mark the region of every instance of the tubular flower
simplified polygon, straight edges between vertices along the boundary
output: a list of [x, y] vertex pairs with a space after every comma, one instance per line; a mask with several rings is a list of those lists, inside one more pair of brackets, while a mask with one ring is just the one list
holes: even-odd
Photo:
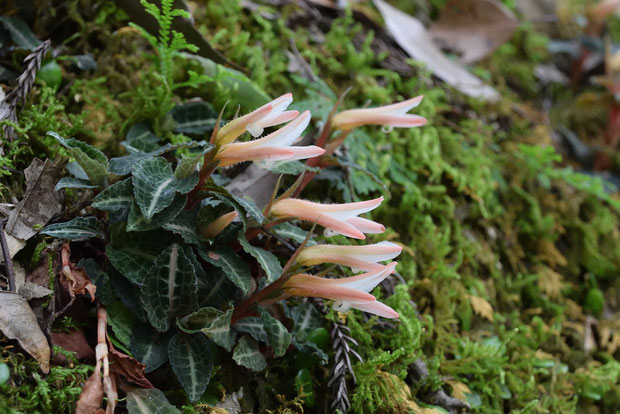
[[351, 308], [357, 309], [387, 318], [399, 318], [398, 313], [388, 306], [378, 301], [369, 292], [388, 276], [392, 273], [396, 265], [394, 262], [377, 270], [355, 276], [338, 279], [328, 279], [307, 274], [297, 274], [292, 276], [284, 283], [283, 288], [285, 292], [293, 296], [318, 297], [334, 300], [334, 309], [344, 312]]
[[208, 239], [215, 237], [219, 234], [233, 221], [238, 217], [238, 211], [234, 211], [229, 213], [224, 214], [216, 219], [212, 222], [201, 232], [202, 236]]
[[303, 265], [310, 266], [323, 263], [332, 263], [351, 267], [354, 272], [361, 271], [371, 272], [384, 268], [384, 265], [379, 264], [378, 262], [392, 259], [399, 255], [402, 250], [397, 244], [386, 241], [374, 244], [359, 246], [335, 245], [317, 245], [304, 248], [297, 257], [297, 262]]
[[280, 129], [262, 138], [248, 142], [234, 143], [223, 145], [221, 149], [217, 154], [215, 159], [220, 161], [220, 166], [226, 166], [245, 161], [260, 161], [267, 160], [271, 161], [288, 160], [295, 160], [315, 157], [324, 153], [324, 149], [316, 146], [306, 146], [302, 147], [294, 146], [290, 146], [298, 139], [309, 123], [311, 116], [309, 111], [306, 111], [295, 119]]
[[218, 145], [228, 144], [234, 141], [247, 130], [255, 137], [260, 136], [265, 128], [287, 122], [297, 117], [300, 113], [295, 110], [289, 111], [285, 111], [293, 100], [292, 93], [287, 93], [248, 114], [233, 120], [218, 130], [214, 143]]
[[424, 96], [419, 96], [408, 100], [394, 104], [373, 108], [346, 110], [335, 115], [332, 121], [332, 128], [340, 130], [347, 131], [359, 126], [372, 124], [389, 126], [394, 127], [416, 127], [425, 125], [427, 121], [424, 117], [417, 115], [407, 114], [408, 111], [418, 106]]
[[370, 220], [358, 217], [356, 216], [369, 211], [379, 206], [383, 200], [383, 196], [376, 199], [359, 202], [339, 204], [322, 204], [299, 199], [285, 199], [275, 202], [271, 208], [271, 212], [275, 217], [282, 218], [297, 218], [319, 224], [335, 233], [358, 239], [365, 239], [364, 233], [381, 233], [385, 231], [385, 226]]

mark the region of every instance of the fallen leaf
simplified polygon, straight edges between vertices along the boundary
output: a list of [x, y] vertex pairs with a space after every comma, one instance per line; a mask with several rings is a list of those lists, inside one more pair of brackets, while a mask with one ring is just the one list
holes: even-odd
[[463, 62], [468, 63], [474, 62], [483, 58], [491, 53], [510, 38], [518, 25], [518, 21], [512, 11], [497, 0], [448, 0], [443, 8], [439, 18], [428, 30], [431, 35], [439, 45], [444, 46], [459, 53]]
[[[26, 245], [25, 241], [17, 238], [5, 232], [7, 243], [10, 258], [13, 258], [17, 252], [19, 252]], [[4, 258], [2, 254], [0, 254], [0, 263], [4, 263]]]
[[97, 412], [103, 401], [104, 394], [101, 376], [101, 363], [98, 361], [93, 374], [88, 379], [83, 388], [76, 406], [76, 414], [89, 414]]
[[86, 272], [83, 268], [78, 268], [74, 263], [70, 262], [70, 256], [71, 252], [68, 242], [62, 246], [61, 257], [62, 255], [62, 273], [69, 284], [69, 290], [71, 297], [75, 297], [75, 295], [84, 295], [87, 291], [91, 297], [91, 301], [94, 301], [96, 289], [96, 285], [93, 284]]
[[225, 186], [228, 191], [232, 194], [243, 197], [248, 197], [254, 200], [255, 204], [261, 209], [266, 206], [270, 199], [277, 181], [278, 175], [261, 168], [253, 163], [234, 178], [230, 183]]
[[145, 365], [133, 358], [116, 350], [108, 340], [108, 348], [110, 364], [110, 370], [124, 376], [130, 382], [144, 388], [155, 388], [145, 376]]
[[38, 298], [42, 298], [53, 294], [53, 291], [49, 289], [30, 282], [26, 282], [17, 289], [18, 293], [22, 296], [27, 300], [35, 299]]
[[434, 43], [431, 37], [421, 22], [415, 18], [395, 8], [382, 0], [372, 0], [384, 18], [387, 28], [399, 45], [413, 58], [426, 64], [430, 71], [447, 83], [467, 95], [493, 102], [499, 100], [500, 96], [495, 89], [485, 84], [479, 79], [457, 63], [447, 58]]
[[50, 348], [46, 338], [38, 324], [35, 315], [25, 299], [19, 295], [11, 292], [0, 291], [0, 329], [8, 339], [17, 339], [22, 348], [38, 361], [41, 370], [45, 373], [49, 373], [50, 359]]
[[68, 351], [76, 353], [76, 358], [81, 359], [95, 359], [95, 350], [87, 343], [83, 330], [75, 330], [68, 332], [51, 332], [51, 338], [52, 344], [59, 346]]
[[470, 302], [472, 306], [473, 310], [476, 314], [485, 318], [492, 322], [494, 318], [494, 312], [492, 306], [483, 298], [473, 295], [469, 295]]
[[49, 160], [42, 161], [36, 157], [29, 166], [24, 171], [27, 186], [27, 190], [23, 198], [11, 212], [6, 227], [6, 232], [11, 235], [23, 240], [27, 240], [39, 232], [34, 227], [44, 226], [53, 216], [61, 212], [61, 194], [54, 190], [56, 183], [59, 179], [62, 169]]
[[461, 382], [453, 380], [450, 380], [446, 382], [452, 387], [452, 396], [455, 398], [465, 401], [467, 401], [467, 397], [466, 394], [471, 393], [471, 391], [467, 385]]

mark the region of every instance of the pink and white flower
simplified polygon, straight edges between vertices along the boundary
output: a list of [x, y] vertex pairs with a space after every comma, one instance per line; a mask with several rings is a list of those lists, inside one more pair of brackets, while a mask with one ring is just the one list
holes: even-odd
[[214, 142], [215, 144], [220, 145], [228, 144], [234, 141], [247, 130], [255, 137], [260, 136], [265, 128], [290, 121], [298, 116], [299, 112], [295, 110], [287, 111], [286, 110], [293, 100], [292, 93], [287, 93], [264, 105], [250, 113], [233, 120], [218, 130]]
[[294, 160], [310, 158], [323, 154], [325, 150], [316, 146], [292, 146], [293, 143], [298, 140], [310, 121], [311, 116], [309, 111], [306, 111], [295, 119], [280, 129], [262, 138], [247, 142], [237, 143], [232, 143], [223, 145], [214, 158], [220, 161], [219, 166], [226, 166], [245, 161], [271, 161]]
[[305, 200], [291, 198], [280, 200], [274, 203], [271, 209], [271, 213], [276, 217], [281, 218], [296, 218], [317, 223], [336, 234], [340, 234], [357, 239], [365, 239], [364, 233], [381, 233], [385, 231], [385, 227], [379, 223], [364, 218], [356, 217], [360, 214], [373, 210], [380, 205], [384, 198], [382, 197], [376, 199], [359, 202], [339, 204], [324, 204], [312, 202]]
[[347, 131], [359, 126], [372, 124], [403, 128], [423, 126], [428, 122], [423, 116], [406, 113], [419, 105], [424, 96], [419, 96], [408, 100], [394, 104], [373, 108], [355, 109], [343, 111], [335, 115], [332, 121], [332, 128], [340, 130]]
[[285, 292], [292, 296], [319, 297], [334, 300], [334, 309], [343, 312], [353, 308], [387, 318], [399, 318], [398, 313], [388, 306], [376, 300], [374, 296], [368, 293], [393, 272], [397, 263], [394, 262], [377, 270], [355, 276], [337, 279], [328, 279], [307, 274], [297, 274], [292, 276], [284, 283], [283, 288]]
[[402, 247], [394, 243], [388, 241], [384, 241], [376, 244], [351, 246], [343, 245], [334, 245], [328, 244], [311, 246], [303, 249], [296, 258], [297, 263], [302, 265], [309, 266], [325, 263], [331, 263], [351, 267], [354, 272], [363, 271], [369, 272], [378, 270], [385, 267], [380, 262], [390, 260], [398, 256], [402, 252]]

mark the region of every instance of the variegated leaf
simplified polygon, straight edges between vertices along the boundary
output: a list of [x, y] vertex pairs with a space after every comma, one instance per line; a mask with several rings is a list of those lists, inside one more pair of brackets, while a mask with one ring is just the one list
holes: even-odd
[[246, 240], [244, 232], [241, 232], [238, 239], [244, 251], [246, 252], [256, 259], [265, 272], [267, 284], [277, 280], [282, 275], [283, 269], [279, 261], [275, 255], [261, 248], [253, 246]]
[[148, 158], [139, 162], [133, 167], [133, 181], [135, 198], [143, 214], [147, 220], [152, 219], [155, 214], [163, 210], [173, 202], [176, 193], [185, 194], [194, 188], [198, 180], [198, 175], [195, 174], [186, 179], [180, 180], [175, 178], [170, 164], [163, 158]]
[[113, 184], [104, 190], [95, 197], [91, 204], [92, 207], [105, 211], [112, 212], [125, 209], [129, 210], [133, 204], [134, 198], [132, 182], [129, 178]]
[[170, 327], [170, 322], [174, 317], [186, 314], [196, 309], [197, 299], [196, 295], [197, 289], [195, 269], [191, 261], [185, 254], [184, 250], [178, 244], [172, 244], [158, 256], [148, 276], [144, 281], [143, 292], [141, 299], [150, 323], [160, 331], [167, 331]]
[[249, 266], [240, 257], [230, 250], [217, 248], [205, 250], [205, 249], [199, 247], [198, 252], [202, 259], [219, 268], [225, 273], [226, 277], [246, 294], [249, 293], [251, 285], [251, 276]]
[[108, 183], [108, 158], [99, 150], [82, 141], [73, 138], [69, 139], [65, 139], [54, 132], [48, 132], [48, 135], [53, 137], [70, 152], [80, 166], [88, 177], [91, 183], [99, 187], [105, 187]]
[[213, 368], [213, 360], [209, 341], [203, 334], [195, 334], [191, 335], [179, 332], [170, 340], [168, 347], [168, 354], [171, 366], [179, 381], [186, 392], [190, 401], [194, 402], [198, 400], [205, 391], [210, 380]]
[[94, 217], [77, 217], [67, 222], [51, 224], [45, 227], [40, 233], [55, 237], [73, 241], [90, 239], [91, 238], [105, 238], [105, 234], [103, 230], [103, 223]]
[[236, 336], [235, 332], [231, 327], [231, 321], [234, 309], [230, 308], [226, 313], [215, 308], [207, 307], [203, 307], [195, 312], [179, 319], [177, 325], [184, 331], [188, 333], [194, 333], [201, 332], [218, 345], [223, 347], [228, 351], [232, 350]]
[[239, 341], [233, 352], [233, 359], [240, 365], [257, 372], [264, 370], [267, 365], [264, 357], [260, 352], [258, 344], [256, 340], [248, 336], [243, 336]]
[[168, 223], [179, 215], [183, 210], [187, 201], [187, 195], [177, 195], [171, 204], [159, 213], [155, 214], [151, 220], [147, 220], [142, 214], [136, 203], [133, 203], [129, 213], [126, 230], [129, 232], [136, 231], [146, 231], [158, 228]]
[[264, 328], [269, 340], [269, 343], [273, 349], [275, 357], [282, 357], [291, 343], [291, 335], [283, 324], [268, 313], [264, 309], [260, 309], [261, 317], [264, 324]]

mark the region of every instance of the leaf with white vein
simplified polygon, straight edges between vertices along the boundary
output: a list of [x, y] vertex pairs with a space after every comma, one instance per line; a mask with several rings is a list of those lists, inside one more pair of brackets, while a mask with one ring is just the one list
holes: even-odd
[[264, 370], [267, 365], [264, 356], [261, 354], [256, 340], [248, 336], [243, 336], [239, 341], [233, 352], [233, 358], [237, 364], [248, 368], [256, 372]]
[[129, 414], [180, 414], [180, 411], [172, 405], [169, 402], [161, 391], [155, 388], [130, 388], [127, 392], [127, 410]]
[[91, 184], [89, 180], [80, 179], [72, 177], [64, 177], [59, 180], [54, 189], [57, 191], [64, 188], [83, 188], [90, 189], [97, 188], [97, 185]]
[[213, 368], [213, 361], [210, 344], [208, 340], [204, 335], [200, 334], [189, 335], [178, 332], [170, 341], [168, 345], [168, 353], [171, 366], [173, 370], [187, 394], [190, 401], [194, 402], [198, 400], [205, 391], [210, 380]]
[[283, 324], [268, 313], [264, 309], [260, 309], [261, 317], [264, 324], [264, 328], [269, 340], [269, 343], [273, 349], [275, 357], [282, 357], [291, 343], [291, 335]]
[[138, 204], [144, 216], [149, 220], [157, 213], [163, 210], [173, 202], [176, 193], [184, 194], [192, 190], [198, 182], [198, 174], [192, 175], [186, 179], [180, 180], [174, 176], [171, 165], [163, 158], [158, 157], [143, 160], [137, 163], [133, 168], [133, 177], [134, 193]]
[[75, 241], [93, 238], [105, 238], [105, 234], [103, 230], [103, 223], [94, 217], [77, 217], [67, 222], [51, 224], [45, 227], [40, 233], [48, 235], [58, 238]]
[[196, 215], [190, 211], [184, 210], [173, 219], [162, 225], [163, 229], [170, 231], [181, 236], [186, 243], [193, 244], [199, 244], [200, 240], [196, 230]]
[[105, 211], [112, 212], [125, 209], [129, 210], [133, 204], [134, 198], [132, 183], [131, 179], [126, 179], [111, 185], [96, 196], [91, 204], [92, 207]]
[[99, 187], [103, 187], [107, 186], [108, 180], [108, 167], [109, 165], [107, 157], [99, 150], [82, 141], [73, 138], [69, 139], [65, 139], [54, 132], [48, 132], [47, 134], [53, 137], [70, 152], [80, 166], [88, 177], [91, 183]]
[[241, 232], [238, 239], [244, 251], [246, 252], [256, 259], [265, 272], [267, 282], [270, 283], [278, 279], [283, 274], [283, 269], [279, 261], [275, 255], [261, 248], [253, 246], [246, 240], [244, 232]]
[[247, 317], [240, 320], [235, 323], [234, 328], [239, 332], [248, 334], [258, 341], [262, 342], [267, 343], [269, 342], [269, 338], [265, 330], [265, 325], [261, 317]]
[[200, 248], [198, 252], [202, 259], [221, 269], [225, 273], [229, 280], [242, 290], [244, 294], [248, 294], [251, 286], [251, 275], [249, 266], [236, 254], [232, 251], [227, 249], [215, 248], [207, 250]]
[[156, 331], [150, 325], [141, 323], [136, 323], [133, 329], [130, 342], [130, 349], [135, 358], [145, 365], [145, 372], [148, 373], [158, 368], [168, 361], [168, 344], [170, 340], [170, 334]]
[[151, 220], [147, 220], [142, 214], [136, 203], [133, 203], [129, 213], [126, 230], [129, 232], [136, 231], [146, 231], [158, 228], [168, 223], [178, 216], [183, 210], [187, 201], [187, 195], [177, 195], [171, 204], [162, 211], [154, 215], [154, 216]]
[[145, 278], [141, 299], [151, 325], [160, 331], [167, 331], [170, 327], [170, 322], [174, 317], [186, 314], [196, 309], [197, 298], [196, 293], [197, 289], [195, 269], [191, 261], [185, 254], [184, 250], [178, 244], [172, 244], [158, 256], [147, 278]]
[[179, 319], [177, 324], [184, 332], [191, 333], [196, 333], [201, 332], [218, 345], [223, 347], [228, 351], [232, 350], [234, 343], [236, 333], [231, 327], [231, 321], [234, 309], [231, 308], [226, 312], [210, 307], [203, 307], [195, 312]]

